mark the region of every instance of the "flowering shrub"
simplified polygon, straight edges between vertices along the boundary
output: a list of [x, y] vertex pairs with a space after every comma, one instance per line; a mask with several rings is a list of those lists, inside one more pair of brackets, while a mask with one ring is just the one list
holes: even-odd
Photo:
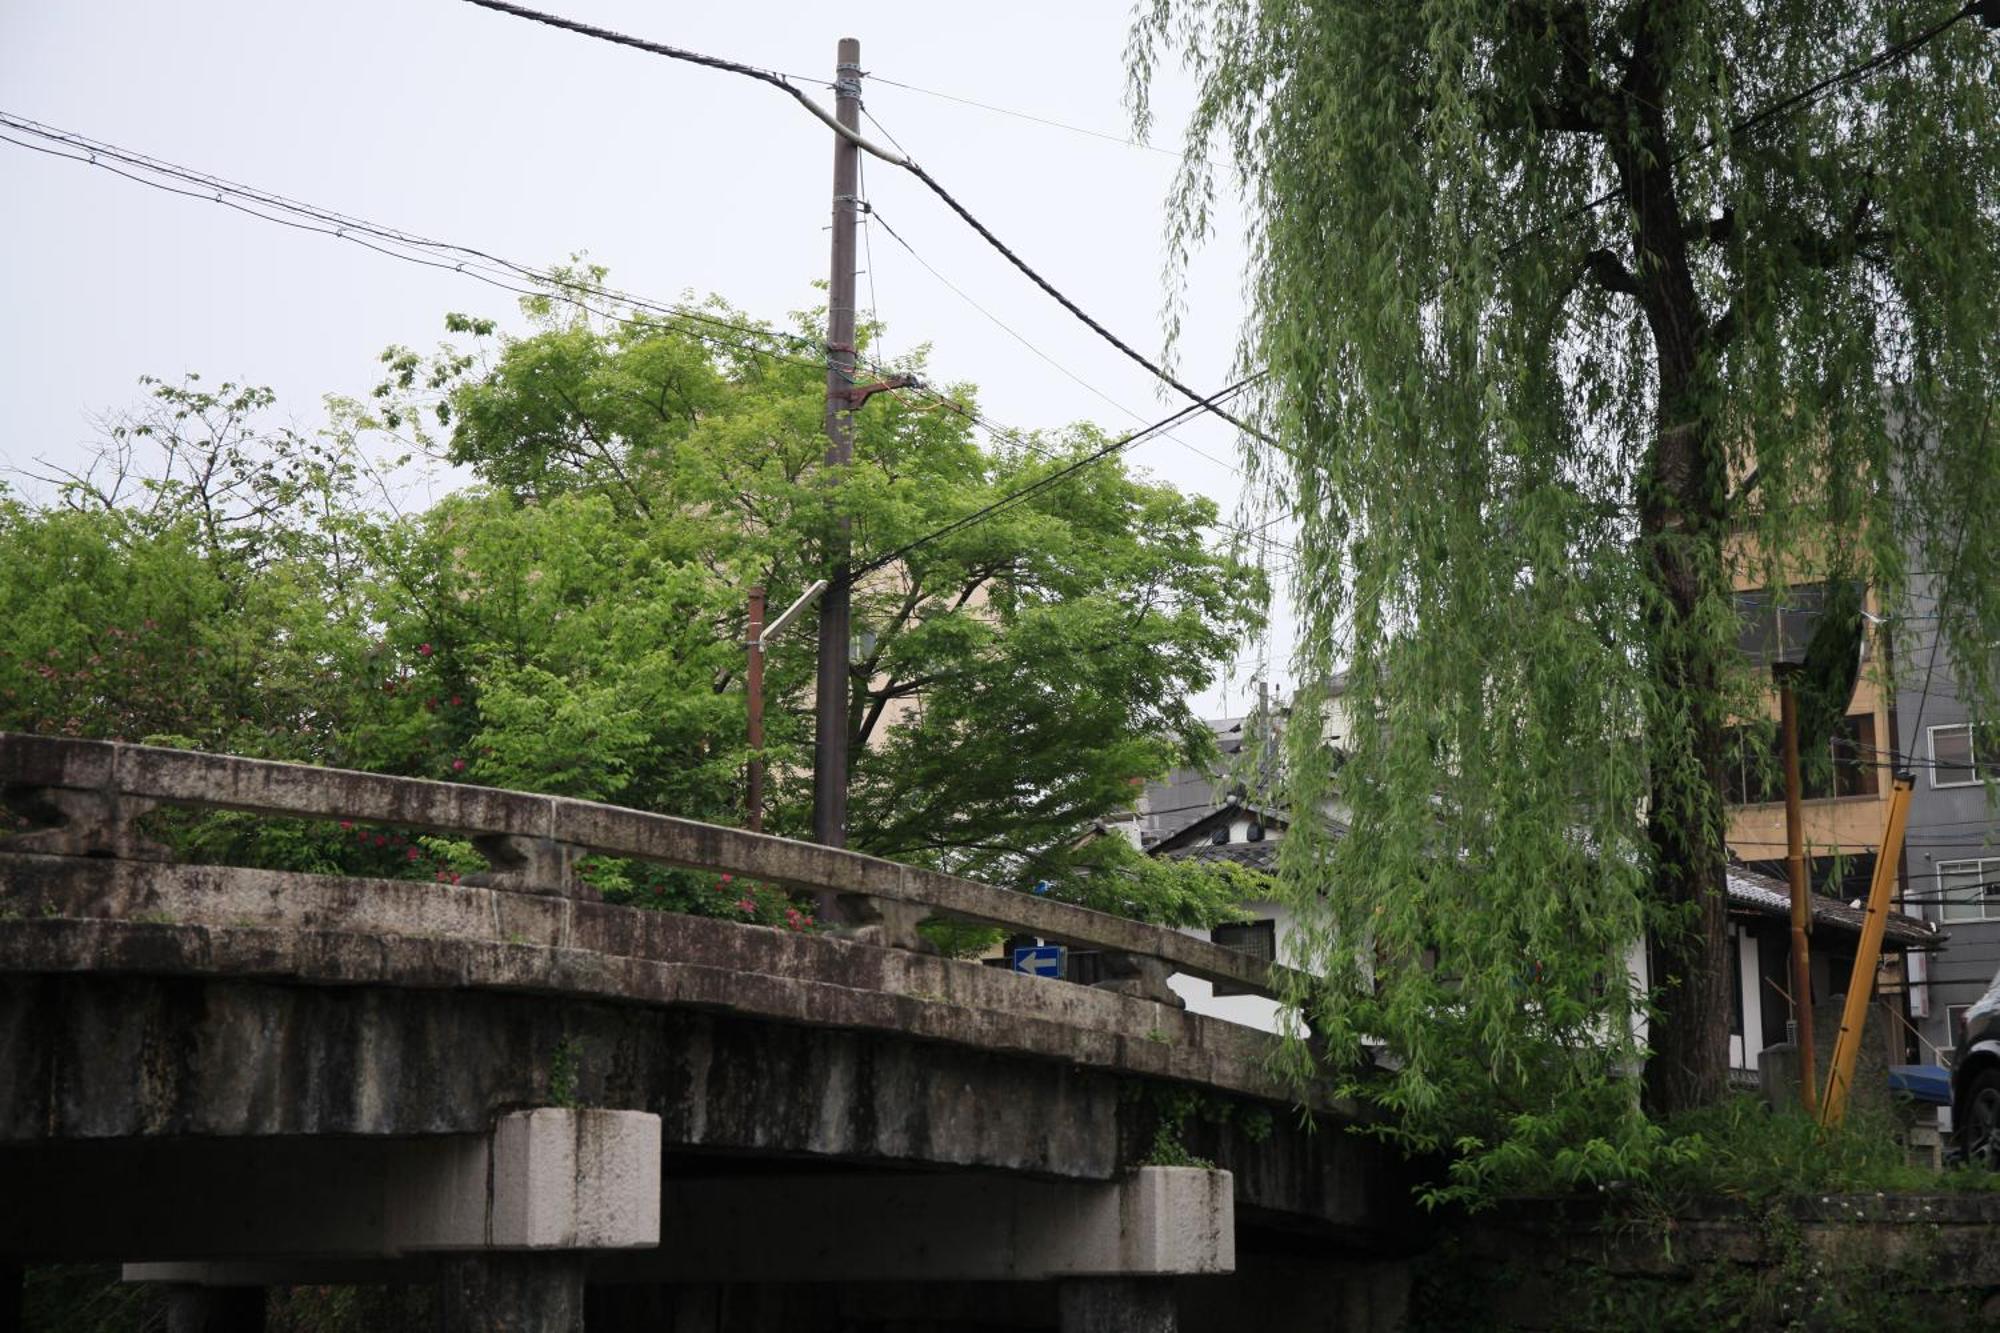
[[730, 874], [674, 869], [619, 858], [591, 857], [579, 862], [578, 873], [583, 882], [601, 891], [606, 901], [657, 910], [732, 920], [802, 932], [816, 928], [812, 902], [776, 886], [748, 881]]

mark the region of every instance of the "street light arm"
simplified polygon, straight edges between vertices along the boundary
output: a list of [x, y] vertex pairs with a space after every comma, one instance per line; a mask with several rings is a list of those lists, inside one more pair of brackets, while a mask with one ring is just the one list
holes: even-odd
[[829, 581], [822, 579], [816, 581], [806, 589], [794, 603], [767, 625], [755, 645], [761, 650], [768, 649], [771, 642], [798, 616], [801, 611], [827, 588]]

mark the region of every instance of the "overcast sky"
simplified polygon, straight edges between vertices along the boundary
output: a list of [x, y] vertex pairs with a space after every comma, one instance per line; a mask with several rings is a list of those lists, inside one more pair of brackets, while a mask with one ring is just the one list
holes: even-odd
[[[745, 79], [590, 40], [450, 0], [349, 0], [327, 3], [0, 0], [0, 109], [293, 198], [542, 267], [586, 250], [620, 288], [661, 300], [712, 293], [765, 320], [814, 303], [826, 266], [831, 135], [776, 89]], [[317, 425], [323, 394], [366, 392], [384, 345], [437, 343], [445, 311], [485, 314], [520, 328], [512, 297], [453, 273], [426, 270], [0, 142], [0, 290], [6, 291], [6, 356], [0, 358], [0, 459], [15, 468], [41, 457], [71, 466], [89, 454], [95, 416], [137, 403], [141, 374], [269, 384], [296, 425]], [[866, 2], [835, 11], [790, 0], [673, 6], [621, 0], [545, 0], [569, 17], [809, 78], [830, 79], [838, 37], [861, 40], [868, 111], [979, 217], [1093, 314], [1149, 355], [1162, 351], [1164, 200], [1175, 158], [888, 86], [889, 79], [1122, 135], [1126, 6], [1111, 0], [990, 6]], [[1006, 425], [1037, 428], [1086, 417], [1120, 430], [1180, 406], [1008, 266], [915, 181], [877, 162], [865, 173], [868, 199], [932, 266], [1044, 355], [1006, 333], [877, 230], [859, 294], [888, 324], [888, 351], [929, 342], [937, 378], [976, 380], [987, 415]], [[1200, 258], [1183, 298], [1190, 314], [1178, 357], [1183, 381], [1212, 388], [1227, 382], [1242, 310], [1240, 226], [1231, 225]], [[1236, 510], [1241, 484], [1229, 428], [1206, 418], [1132, 451], [1137, 466]], [[1241, 711], [1252, 661], [1240, 682], [1201, 700], [1209, 713]], [[1167, 148], [1188, 90], [1164, 88]], [[1271, 649], [1281, 666], [1291, 635], [1280, 631]]]

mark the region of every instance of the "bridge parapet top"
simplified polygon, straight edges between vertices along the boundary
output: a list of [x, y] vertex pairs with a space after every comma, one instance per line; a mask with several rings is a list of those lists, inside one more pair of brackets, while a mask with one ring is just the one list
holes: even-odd
[[687, 869], [728, 873], [806, 891], [872, 900], [880, 913], [913, 920], [930, 915], [996, 927], [1128, 955], [1157, 984], [1171, 971], [1276, 995], [1281, 970], [1259, 959], [1177, 931], [862, 854], [708, 823], [568, 798], [461, 784], [137, 745], [0, 732], [0, 792], [46, 827], [0, 842], [0, 856], [30, 852], [157, 860], [164, 853], [137, 836], [132, 820], [160, 805], [309, 819], [346, 819], [468, 836], [494, 867], [494, 888], [559, 896], [578, 892], [572, 864], [581, 854], [626, 857]]

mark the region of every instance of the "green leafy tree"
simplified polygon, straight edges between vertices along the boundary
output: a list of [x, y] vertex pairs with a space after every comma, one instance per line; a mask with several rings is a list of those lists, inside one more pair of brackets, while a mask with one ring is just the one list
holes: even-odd
[[1200, 83], [1171, 236], [1182, 254], [1206, 232], [1223, 143], [1253, 204], [1252, 313], [1243, 347], [1274, 447], [1260, 460], [1290, 480], [1302, 518], [1303, 674], [1323, 684], [1345, 667], [1350, 757], [1336, 778], [1310, 725], [1292, 727], [1298, 800], [1311, 803], [1336, 782], [1354, 829], [1340, 845], [1293, 835], [1284, 863], [1330, 984], [1312, 1018], [1339, 1052], [1368, 1032], [1396, 1046], [1400, 1071], [1383, 1092], [1417, 1134], [1486, 1133], [1630, 1067], [1621, 951], [1649, 931], [1655, 988], [1643, 1090], [1658, 1112], [1709, 1102], [1724, 1090], [1728, 1001], [1720, 770], [1725, 722], [1758, 687], [1735, 656], [1734, 582], [1859, 577], [1897, 604], [1911, 548], [1940, 578], [1945, 658], [1987, 707], [2000, 620], [2000, 538], [1986, 518], [2000, 494], [2000, 458], [1990, 430], [2000, 333], [2000, 119], [1995, 40], [1957, 0], [1904, 3], [1444, 0], [1426, 5], [1155, 0], [1135, 28], [1132, 71], [1140, 109], [1156, 61], [1178, 51]]
[[[909, 548], [860, 579], [850, 688], [854, 847], [1020, 885], [1047, 878], [1057, 894], [1129, 914], [1194, 925], [1228, 915], [1238, 887], [1221, 875], [1169, 868], [1075, 839], [1093, 820], [1128, 806], [1139, 784], [1211, 743], [1187, 707], [1262, 612], [1262, 576], [1206, 542], [1215, 508], [1108, 463], [928, 541], [1103, 441], [1088, 426], [982, 449], [971, 430], [970, 391], [877, 397], [861, 414], [855, 464], [835, 475], [822, 465], [824, 367], [799, 353], [802, 337], [758, 328], [717, 306], [730, 331], [698, 321], [586, 320], [554, 297], [529, 302], [534, 327], [522, 337], [455, 316], [447, 326], [466, 343], [423, 356], [393, 348], [375, 401], [336, 403], [331, 426], [313, 437], [263, 427], [264, 391], [157, 385], [147, 411], [119, 427], [99, 467], [61, 483], [46, 507], [0, 496], [0, 607], [11, 628], [0, 658], [0, 727], [162, 743], [551, 792], [725, 823], [741, 818], [746, 751], [743, 680], [746, 592], [760, 582], [780, 607], [825, 571], [833, 518], [848, 517], [859, 559]], [[460, 844], [365, 828], [286, 830], [232, 817], [198, 822], [181, 832], [187, 849], [277, 864], [448, 877], [476, 864]], [[766, 672], [770, 829], [801, 834], [807, 825], [814, 641], [798, 632], [775, 643]], [[587, 876], [614, 898], [802, 926], [776, 891], [600, 860]], [[364, 438], [383, 430], [471, 471], [477, 482], [409, 515], [365, 493]]]
[[[1054, 874], [1078, 828], [1130, 803], [1136, 783], [1202, 751], [1210, 738], [1186, 705], [1260, 617], [1265, 587], [1255, 569], [1209, 546], [1213, 504], [1137, 477], [1113, 460], [932, 540], [930, 535], [999, 501], [1104, 441], [1091, 427], [979, 446], [971, 418], [972, 388], [876, 395], [859, 414], [853, 464], [834, 476], [823, 466], [824, 371], [805, 336], [755, 328], [725, 307], [726, 335], [698, 321], [593, 320], [556, 301], [535, 308], [538, 328], [519, 338], [460, 322], [483, 341], [479, 354], [453, 347], [426, 358], [397, 348], [370, 417], [474, 470], [488, 491], [430, 514], [458, 566], [488, 568], [463, 537], [466, 504], [511, 531], [541, 515], [587, 505], [570, 536], [596, 566], [520, 612], [515, 598], [459, 591], [429, 598], [441, 619], [427, 634], [451, 642], [445, 624], [509, 617], [511, 641], [534, 644], [551, 607], [618, 601], [629, 655], [651, 634], [708, 645], [692, 678], [662, 685], [696, 733], [712, 738], [699, 771], [677, 770], [677, 781], [711, 794], [707, 815], [727, 814], [744, 753], [715, 707], [737, 711], [745, 592], [760, 583], [778, 607], [826, 572], [833, 519], [847, 517], [859, 567], [849, 717], [852, 847], [1006, 879]], [[776, 831], [804, 830], [814, 641], [800, 633], [776, 643], [767, 665]], [[635, 574], [605, 562], [620, 549], [653, 570], [678, 570], [682, 600], [671, 606], [631, 606]], [[656, 744], [662, 708], [606, 676], [603, 699], [631, 711], [633, 743]], [[618, 799], [658, 808], [695, 809], [650, 781], [621, 785]], [[490, 563], [491, 593], [522, 578], [508, 555]], [[871, 374], [923, 373], [922, 354], [871, 367]], [[609, 726], [578, 733], [611, 750]], [[688, 737], [657, 751], [683, 760]], [[477, 771], [500, 781], [497, 757]]]

